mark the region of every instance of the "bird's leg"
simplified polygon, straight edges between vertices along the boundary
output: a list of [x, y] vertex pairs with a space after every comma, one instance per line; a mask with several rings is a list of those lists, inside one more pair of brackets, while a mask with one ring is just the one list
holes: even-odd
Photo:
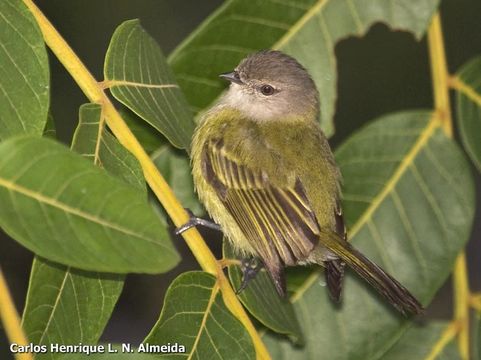
[[237, 259], [225, 258], [223, 258], [219, 260], [218, 261], [219, 264], [223, 269], [230, 266], [241, 266], [241, 261]]
[[245, 258], [241, 260], [242, 281], [239, 288], [236, 292], [237, 295], [241, 293], [245, 289], [249, 282], [255, 278], [259, 271], [264, 265], [256, 258]]
[[214, 230], [221, 231], [222, 231], [220, 225], [208, 220], [197, 217], [188, 209], [185, 209], [189, 214], [190, 217], [188, 222], [175, 229], [175, 234], [178, 235], [193, 227], [200, 226], [206, 227]]

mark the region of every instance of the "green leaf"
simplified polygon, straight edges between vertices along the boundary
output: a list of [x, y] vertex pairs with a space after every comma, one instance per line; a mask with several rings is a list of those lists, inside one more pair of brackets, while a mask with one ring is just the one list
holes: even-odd
[[123, 107], [118, 110], [124, 120], [134, 135], [147, 153], [151, 153], [159, 148], [163, 145], [168, 143], [166, 139], [154, 128], [149, 124], [129, 110], [125, 107]]
[[226, 86], [218, 77], [219, 74], [233, 69], [243, 57], [252, 52], [268, 48], [279, 49], [297, 58], [307, 69], [313, 77], [320, 92], [321, 108], [321, 126], [328, 136], [334, 133], [333, 118], [335, 109], [337, 76], [334, 48], [338, 41], [351, 35], [362, 36], [372, 24], [381, 21], [394, 28], [410, 31], [420, 38], [428, 24], [431, 17], [438, 5], [439, 0], [356, 0], [344, 1], [322, 0], [259, 0], [247, 2], [242, 0], [231, 0], [226, 2], [191, 34], [169, 57], [169, 61], [187, 98], [196, 110], [203, 109], [213, 101]]
[[188, 105], [181, 91], [176, 83], [173, 75], [159, 47], [152, 37], [150, 37], [140, 25], [138, 20], [131, 20], [123, 23], [116, 30], [111, 40], [106, 56], [104, 68], [105, 79], [114, 97], [121, 102], [168, 138], [173, 145], [180, 148], [189, 149], [191, 137], [194, 127], [193, 118]]
[[101, 116], [102, 110], [100, 105], [89, 103], [81, 106], [79, 113], [79, 124], [74, 134], [72, 142], [72, 149], [83, 156], [89, 159], [96, 165], [106, 170], [111, 174], [145, 193], [147, 191], [142, 169], [136, 158], [118, 142], [114, 136], [107, 131], [105, 121]]
[[[407, 359], [412, 360], [425, 360], [431, 352], [448, 325], [446, 322], [433, 322], [426, 325], [416, 325], [408, 329], [394, 346], [385, 354], [379, 359], [383, 360], [403, 360]], [[452, 340], [447, 344], [435, 359], [438, 360], [454, 360], [461, 359], [455, 340]]]
[[[51, 262], [38, 257], [33, 261], [26, 304], [23, 317], [23, 327], [30, 342], [37, 344], [96, 344], [112, 312], [118, 298], [122, 290], [124, 277], [116, 274], [105, 274], [82, 271]], [[37, 354], [35, 359], [55, 359], [59, 357], [60, 353], [49, 352], [45, 354]]]
[[[187, 272], [180, 275], [170, 286], [166, 295], [160, 318], [144, 342], [151, 344], [179, 343], [184, 345], [187, 351], [185, 356], [189, 358], [206, 359], [214, 358], [219, 359], [255, 359], [255, 351], [250, 337], [242, 325], [225, 306], [219, 287], [214, 276], [203, 272]], [[168, 359], [179, 359], [174, 355], [164, 355]]]
[[[238, 297], [251, 314], [264, 325], [275, 332], [282, 334], [287, 334], [291, 340], [297, 344], [303, 344], [303, 335], [292, 305], [287, 299], [282, 299], [278, 294], [269, 276], [263, 268], [240, 294]], [[230, 279], [234, 289], [239, 289], [241, 284], [242, 276], [239, 266], [229, 266], [228, 270]], [[224, 240], [223, 249], [224, 258], [227, 259], [239, 258], [234, 252], [227, 240]]]
[[35, 20], [23, 2], [19, 0], [1, 0], [0, 5], [0, 141], [12, 136], [24, 134], [41, 135], [47, 120], [47, 114], [49, 106], [49, 71], [47, 55], [42, 35]]
[[54, 120], [52, 115], [49, 113], [47, 117], [47, 119], [43, 132], [43, 136], [48, 137], [54, 139], [56, 139], [56, 128]]
[[481, 57], [477, 57], [466, 64], [459, 70], [455, 78], [457, 117], [460, 135], [464, 148], [479, 171], [481, 171], [481, 143], [479, 135], [481, 132]]
[[[426, 306], [450, 273], [454, 260], [468, 239], [474, 215], [474, 192], [472, 175], [463, 154], [453, 141], [444, 135], [434, 114], [422, 111], [411, 111], [385, 116], [363, 128], [346, 141], [336, 152], [336, 158], [344, 178], [344, 211], [349, 237], [358, 249], [390, 273], [411, 291]], [[273, 353], [291, 359], [314, 359], [316, 354], [322, 353], [327, 359], [378, 359], [401, 335], [408, 325], [407, 320], [400, 315], [364, 282], [349, 270], [346, 275], [341, 306], [334, 306], [327, 293], [323, 276], [313, 273], [292, 297], [297, 315], [306, 339], [306, 346], [302, 349], [294, 348], [287, 342], [276, 341], [269, 335], [266, 340]]]
[[190, 209], [196, 216], [202, 216], [205, 212], [203, 207], [200, 203], [194, 191], [194, 188], [189, 159], [186, 155], [181, 155], [169, 146], [165, 145], [152, 154], [151, 158], [161, 173], [164, 178], [172, 188], [176, 196], [180, 201], [184, 207]]
[[170, 269], [177, 264], [179, 257], [172, 245], [165, 226], [148, 203], [144, 194], [94, 166], [90, 162], [55, 142], [45, 138], [22, 137], [7, 140], [0, 145], [0, 225], [10, 236], [35, 253], [50, 260], [86, 270], [124, 273], [129, 272], [159, 273]]

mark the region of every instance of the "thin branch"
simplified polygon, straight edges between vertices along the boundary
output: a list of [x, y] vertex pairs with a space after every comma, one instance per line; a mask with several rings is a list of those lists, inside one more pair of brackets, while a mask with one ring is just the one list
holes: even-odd
[[469, 326], [470, 328], [469, 319], [469, 287], [468, 282], [466, 260], [464, 252], [457, 258], [455, 265], [453, 281], [455, 305], [454, 313], [455, 319], [459, 322], [461, 327], [458, 338], [458, 345], [461, 356], [463, 360], [468, 360], [470, 351]]
[[434, 98], [434, 105], [437, 112], [438, 112], [443, 125], [443, 129], [448, 137], [453, 137], [451, 111], [449, 97], [449, 93], [448, 80], [449, 76], [444, 46], [443, 36], [439, 12], [433, 16], [431, 24], [428, 30], [428, 41], [431, 67], [432, 83]]
[[428, 355], [424, 360], [435, 360], [442, 352], [447, 345], [452, 341], [459, 331], [460, 329], [459, 323], [453, 320], [445, 329], [438, 340], [433, 346], [431, 351]]
[[479, 106], [481, 106], [481, 97], [472, 87], [468, 85], [461, 79], [457, 76], [452, 76], [449, 80], [449, 86], [454, 89], [457, 90], [462, 93], [474, 102]]
[[[176, 226], [181, 226], [189, 220], [189, 215], [182, 206], [148, 155], [130, 130], [105, 93], [102, 85], [97, 82], [85, 66], [62, 37], [32, 0], [23, 0], [35, 18], [43, 34], [45, 42], [70, 74], [91, 102], [101, 104], [107, 124], [120, 143], [134, 155], [141, 165], [147, 182]], [[268, 352], [251, 321], [236, 296], [216, 259], [197, 230], [193, 228], [185, 231], [182, 235], [202, 269], [216, 276], [225, 304], [244, 326], [250, 335], [256, 350], [258, 359], [271, 359]]]
[[[2, 271], [0, 267], [0, 317], [8, 339], [11, 344], [15, 343], [19, 345], [27, 345], [28, 342], [21, 326], [20, 318], [15, 307], [7, 284]], [[29, 352], [27, 353], [19, 353], [15, 354], [15, 359], [20, 360], [33, 360], [33, 355]]]
[[[428, 30], [428, 40], [431, 68], [433, 92], [436, 112], [439, 113], [443, 128], [446, 135], [451, 138], [453, 137], [453, 131], [452, 118], [449, 97], [449, 87], [450, 83], [443, 38], [440, 15], [438, 12], [433, 17], [431, 24]], [[469, 296], [470, 292], [468, 282], [466, 260], [464, 252], [458, 256], [455, 264], [453, 276], [454, 297], [455, 303], [454, 316], [456, 321], [460, 324], [460, 328], [458, 336], [458, 347], [462, 360], [468, 360], [470, 348], [469, 337]]]

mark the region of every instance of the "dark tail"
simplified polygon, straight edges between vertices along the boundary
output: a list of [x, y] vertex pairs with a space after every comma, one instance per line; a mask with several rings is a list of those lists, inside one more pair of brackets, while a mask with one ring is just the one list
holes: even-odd
[[341, 294], [344, 274], [345, 263], [340, 259], [324, 261], [325, 270], [324, 272], [327, 286], [331, 297], [335, 302], [339, 302]]
[[356, 272], [382, 295], [398, 310], [404, 315], [413, 314], [418, 314], [423, 313], [424, 309], [415, 297], [402, 285], [377, 265], [368, 259], [348, 243], [339, 241], [335, 234], [325, 234], [322, 238], [322, 243], [333, 252], [344, 262]]

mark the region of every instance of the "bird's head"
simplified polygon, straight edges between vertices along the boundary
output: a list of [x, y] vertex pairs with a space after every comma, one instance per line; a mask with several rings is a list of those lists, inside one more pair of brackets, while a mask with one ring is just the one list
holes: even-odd
[[317, 118], [319, 111], [319, 95], [314, 82], [304, 67], [293, 58], [279, 51], [265, 50], [250, 55], [242, 60], [234, 71], [222, 74], [219, 76], [231, 82], [229, 89], [221, 102], [240, 111], [245, 115], [256, 120], [267, 120], [286, 117]]

